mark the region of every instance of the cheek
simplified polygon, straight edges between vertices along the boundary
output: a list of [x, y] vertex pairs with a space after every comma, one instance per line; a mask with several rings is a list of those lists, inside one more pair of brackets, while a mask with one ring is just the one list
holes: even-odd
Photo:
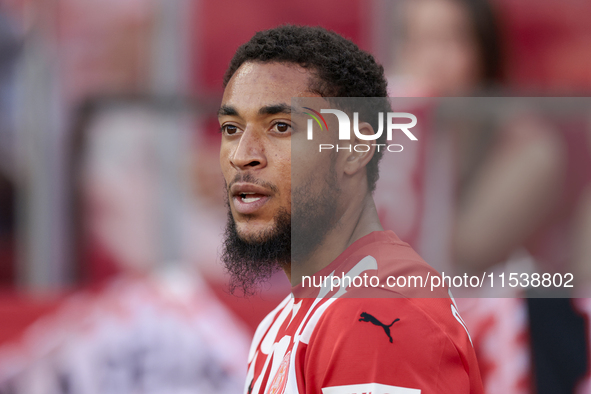
[[295, 187], [301, 186], [303, 180], [310, 178], [310, 176], [323, 168], [328, 168], [330, 165], [331, 156], [337, 145], [343, 146], [348, 144], [348, 141], [339, 141], [335, 134], [332, 134], [332, 130], [338, 130], [338, 124], [332, 124], [329, 122], [328, 126], [331, 132], [327, 133], [326, 131], [314, 130], [314, 136], [313, 140], [309, 140], [303, 136], [292, 142], [292, 182]]
[[283, 195], [289, 196], [291, 191], [292, 175], [293, 171], [292, 162], [291, 144], [281, 147], [275, 147], [276, 151], [272, 155], [272, 157], [267, 156], [268, 160], [272, 160], [274, 162], [268, 163], [269, 169], [276, 168], [276, 177], [274, 181]]
[[227, 182], [229, 180], [231, 167], [230, 163], [231, 151], [229, 146], [225, 145], [222, 142], [222, 146], [220, 150], [219, 161], [220, 167], [223, 175]]
[[478, 82], [480, 72], [477, 53], [472, 48], [458, 47], [451, 55], [448, 59], [448, 76], [451, 83], [455, 84], [458, 89], [466, 89], [471, 87]]
[[330, 168], [332, 151], [324, 150], [322, 152], [318, 152], [318, 147], [316, 144], [315, 151], [310, 151], [304, 152], [293, 161], [294, 165], [292, 168], [292, 182], [294, 190], [302, 188], [317, 192], [320, 187], [325, 186], [323, 174]]

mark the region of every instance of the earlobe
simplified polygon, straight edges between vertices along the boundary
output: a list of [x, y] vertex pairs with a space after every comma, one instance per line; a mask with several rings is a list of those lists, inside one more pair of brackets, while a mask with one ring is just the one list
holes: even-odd
[[348, 154], [345, 165], [344, 172], [349, 175], [352, 175], [361, 170], [367, 165], [373, 156], [376, 147], [369, 144], [365, 144], [364, 150], [369, 148], [369, 150], [362, 152], [353, 151], [354, 147], [359, 145], [351, 144], [352, 152]]

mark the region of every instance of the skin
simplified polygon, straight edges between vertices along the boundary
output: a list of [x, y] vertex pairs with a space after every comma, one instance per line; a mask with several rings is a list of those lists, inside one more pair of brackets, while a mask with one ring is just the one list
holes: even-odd
[[[309, 91], [310, 80], [315, 77], [308, 70], [292, 63], [268, 63], [246, 62], [234, 74], [225, 89], [218, 118], [222, 131], [220, 163], [227, 186], [231, 212], [235, 220], [238, 233], [243, 239], [253, 240], [261, 233], [275, 228], [275, 216], [282, 208], [291, 214], [291, 190], [305, 185], [306, 192], [313, 196], [325, 192], [326, 178], [329, 174], [332, 157], [328, 152], [317, 153], [317, 143], [336, 143], [336, 134], [322, 133], [315, 128], [314, 148], [306, 141], [305, 124], [302, 117], [301, 123], [296, 124], [296, 115], [292, 121], [291, 106], [291, 97], [316, 97], [314, 109], [331, 108], [330, 104], [315, 93]], [[337, 207], [336, 224], [326, 235], [322, 246], [316, 249], [306, 260], [283, 267], [293, 286], [300, 284], [302, 275], [311, 275], [328, 265], [349, 246], [358, 239], [374, 231], [382, 231], [373, 199], [368, 191], [365, 167], [373, 155], [373, 149], [368, 152], [349, 152], [341, 149], [336, 156], [334, 165], [338, 186], [341, 191], [335, 201]], [[264, 194], [263, 203], [245, 213], [236, 194], [236, 187], [246, 188], [251, 187]], [[329, 130], [338, 130], [336, 117], [326, 116]], [[252, 182], [234, 183], [235, 177], [250, 175], [256, 180]], [[366, 123], [359, 123], [361, 133], [373, 133], [371, 126]], [[298, 164], [292, 172], [292, 141], [297, 141], [293, 148]], [[363, 143], [354, 139], [351, 143]]]
[[466, 192], [465, 198], [458, 211], [456, 218], [455, 238], [453, 243], [455, 260], [460, 271], [479, 272], [505, 259], [517, 247], [524, 244], [550, 216], [560, 195], [561, 175], [564, 171], [565, 156], [563, 148], [552, 129], [536, 118], [519, 120], [503, 134], [503, 143], [486, 163], [477, 178]]
[[435, 96], [453, 96], [469, 94], [481, 79], [482, 75], [479, 52], [468, 12], [461, 3], [454, 0], [419, 0], [408, 2], [405, 17], [408, 28], [401, 58], [404, 59], [401, 67], [421, 90]]

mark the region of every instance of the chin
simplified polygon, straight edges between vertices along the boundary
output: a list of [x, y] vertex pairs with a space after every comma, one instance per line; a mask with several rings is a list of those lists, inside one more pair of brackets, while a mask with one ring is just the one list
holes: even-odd
[[236, 221], [236, 229], [238, 234], [241, 239], [247, 242], [257, 241], [261, 241], [260, 237], [267, 238], [263, 235], [268, 234], [273, 232], [276, 226], [274, 221], [263, 223], [258, 223], [253, 220], [247, 220], [240, 222]]

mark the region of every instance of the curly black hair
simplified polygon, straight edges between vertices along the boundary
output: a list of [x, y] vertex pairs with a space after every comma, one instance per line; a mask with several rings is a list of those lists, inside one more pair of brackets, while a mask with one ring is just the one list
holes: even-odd
[[[269, 30], [258, 32], [246, 43], [239, 48], [232, 59], [224, 76], [223, 85], [225, 87], [238, 68], [245, 62], [278, 62], [293, 63], [310, 70], [315, 77], [311, 82], [310, 91], [327, 98], [354, 97], [380, 97], [384, 100], [369, 100], [364, 107], [363, 100], [356, 100], [356, 108], [348, 108], [346, 100], [340, 102], [334, 99], [330, 101], [349, 113], [354, 111], [359, 113], [359, 120], [370, 123], [374, 130], [378, 129], [378, 112], [390, 113], [391, 107], [387, 97], [387, 83], [382, 66], [376, 62], [372, 55], [362, 50], [354, 43], [333, 32], [321, 27], [284, 25]], [[376, 151], [366, 167], [369, 191], [373, 193], [378, 177], [378, 165], [384, 150]], [[386, 133], [382, 133], [376, 143], [386, 144]]]

